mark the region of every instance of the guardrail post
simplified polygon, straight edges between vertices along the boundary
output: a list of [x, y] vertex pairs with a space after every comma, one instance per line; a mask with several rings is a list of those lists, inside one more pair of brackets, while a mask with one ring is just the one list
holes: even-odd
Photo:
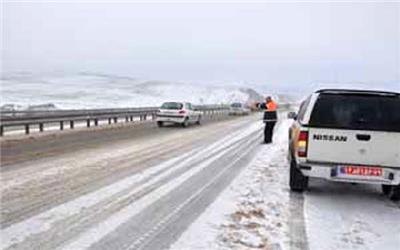
[[90, 127], [90, 119], [87, 119], [87, 127]]
[[70, 123], [70, 129], [74, 129], [74, 121], [71, 120]]
[[98, 126], [98, 119], [96, 119], [98, 118], [94, 119], [94, 125], [97, 126]]
[[132, 123], [133, 120], [133, 116], [130, 116], [130, 120]]
[[118, 117], [114, 117], [114, 123], [117, 123], [118, 121]]
[[147, 115], [144, 115], [144, 120], [147, 120]]
[[3, 125], [0, 125], [0, 136], [3, 136], [4, 130], [4, 129]]
[[39, 123], [39, 131], [42, 132], [43, 132], [43, 127], [44, 129], [43, 124], [44, 123]]
[[111, 124], [111, 120], [113, 119], [109, 118], [108, 119], [108, 124]]
[[25, 134], [29, 134], [30, 131], [29, 124], [25, 124]]
[[60, 121], [60, 130], [63, 130], [64, 128], [64, 122], [62, 121]]
[[126, 123], [127, 122], [129, 122], [129, 117], [127, 115], [125, 118]]

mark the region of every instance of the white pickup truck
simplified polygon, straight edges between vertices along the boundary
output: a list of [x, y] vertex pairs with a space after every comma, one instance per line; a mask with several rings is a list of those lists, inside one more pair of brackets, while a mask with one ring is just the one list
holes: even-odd
[[289, 149], [288, 158], [290, 162], [290, 188], [294, 191], [302, 191], [308, 188], [309, 177], [323, 178], [332, 181], [343, 182], [381, 184], [384, 193], [394, 200], [400, 200], [400, 93], [377, 91], [329, 89], [316, 91], [301, 104], [298, 114], [293, 112], [289, 113], [289, 118], [293, 118], [294, 122], [289, 131]]

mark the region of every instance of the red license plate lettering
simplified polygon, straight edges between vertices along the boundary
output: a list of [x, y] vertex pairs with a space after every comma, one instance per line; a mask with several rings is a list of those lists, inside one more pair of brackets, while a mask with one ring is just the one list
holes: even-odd
[[382, 172], [383, 173], [381, 168], [370, 167], [354, 166], [345, 166], [341, 168], [341, 173], [348, 175], [368, 176], [382, 176]]

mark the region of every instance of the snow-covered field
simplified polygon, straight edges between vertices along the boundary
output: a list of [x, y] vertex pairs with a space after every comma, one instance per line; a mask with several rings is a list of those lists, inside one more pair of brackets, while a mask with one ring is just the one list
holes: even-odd
[[287, 147], [287, 130], [290, 123], [286, 119], [276, 132], [273, 145], [263, 145], [261, 150], [255, 158], [219, 197], [188, 229], [171, 247], [170, 250], [203, 249], [300, 249], [322, 250], [339, 249], [374, 249], [397, 250], [400, 245], [400, 204], [391, 202], [381, 195], [377, 187], [371, 186], [331, 183], [315, 180], [311, 181], [311, 189], [303, 195], [291, 193], [288, 187], [288, 164], [286, 159]]
[[3, 76], [0, 80], [2, 95], [0, 106], [7, 104], [13, 104], [17, 108], [25, 108], [29, 105], [33, 105], [54, 104], [56, 108], [68, 109], [81, 108], [103, 108], [157, 106], [166, 101], [187, 101], [197, 104], [216, 104], [236, 102], [245, 102], [257, 100], [262, 97], [258, 92], [244, 85], [232, 84], [226, 84], [222, 85], [214, 84], [201, 84], [147, 80], [109, 75], [87, 73], [83, 73], [67, 75], [54, 75], [38, 76], [27, 73], [16, 74]]

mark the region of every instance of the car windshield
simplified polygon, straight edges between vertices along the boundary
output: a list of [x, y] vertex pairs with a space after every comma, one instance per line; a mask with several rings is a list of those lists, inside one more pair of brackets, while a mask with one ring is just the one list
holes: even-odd
[[312, 126], [345, 129], [368, 130], [387, 131], [400, 132], [400, 96], [394, 95], [377, 95], [355, 94], [321, 94], [318, 99], [312, 112], [309, 125]]
[[231, 107], [234, 108], [241, 108], [242, 106], [242, 104], [240, 103], [235, 103], [231, 104]]
[[183, 108], [183, 104], [182, 103], [174, 102], [165, 102], [167, 103], [163, 103], [161, 107], [161, 109], [171, 109], [178, 110]]

